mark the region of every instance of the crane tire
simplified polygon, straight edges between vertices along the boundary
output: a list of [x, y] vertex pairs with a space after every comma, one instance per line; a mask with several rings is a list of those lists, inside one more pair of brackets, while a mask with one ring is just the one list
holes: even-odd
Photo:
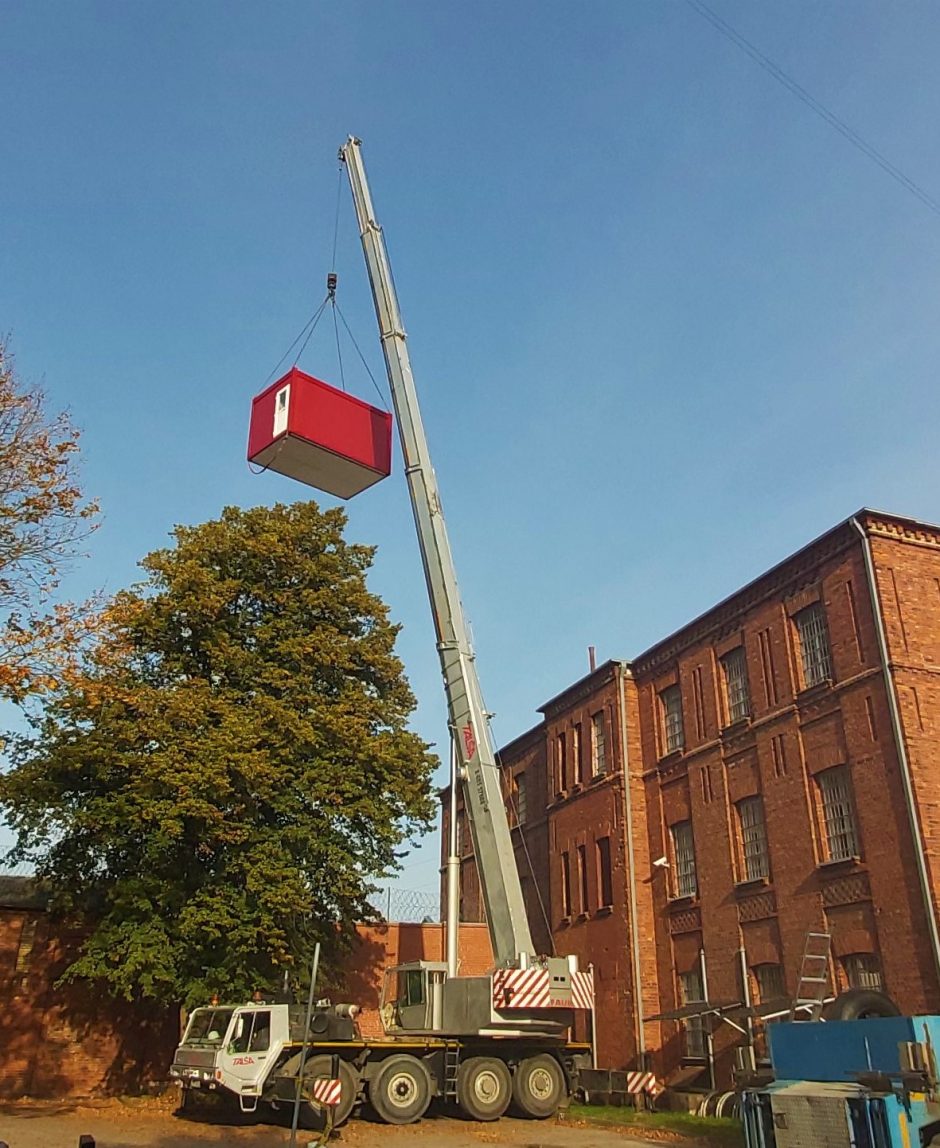
[[492, 1057], [474, 1057], [466, 1060], [459, 1067], [456, 1081], [457, 1101], [460, 1108], [468, 1117], [477, 1121], [491, 1121], [500, 1118], [508, 1108], [512, 1095], [512, 1081], [509, 1069], [503, 1061]]
[[390, 1056], [382, 1062], [369, 1084], [368, 1094], [371, 1107], [383, 1122], [394, 1125], [404, 1125], [414, 1123], [424, 1115], [432, 1099], [433, 1091], [431, 1076], [425, 1064], [414, 1056], [403, 1054]]
[[533, 1119], [546, 1119], [555, 1114], [567, 1093], [567, 1082], [563, 1071], [557, 1060], [549, 1054], [540, 1054], [521, 1061], [516, 1067], [512, 1080], [512, 1109], [514, 1114]]
[[[339, 1060], [339, 1078], [341, 1082], [341, 1100], [334, 1108], [333, 1126], [337, 1127], [348, 1119], [357, 1098], [359, 1087], [359, 1080], [355, 1071], [347, 1062]], [[332, 1057], [328, 1055], [318, 1055], [308, 1059], [304, 1067], [304, 1091], [309, 1095], [316, 1080], [332, 1078]], [[315, 1101], [307, 1100], [301, 1109], [306, 1130], [322, 1130], [326, 1124], [324, 1107]]]
[[900, 1011], [896, 1004], [885, 994], [873, 989], [853, 988], [841, 993], [823, 1009], [823, 1020], [831, 1021], [855, 1020], [899, 1016]]

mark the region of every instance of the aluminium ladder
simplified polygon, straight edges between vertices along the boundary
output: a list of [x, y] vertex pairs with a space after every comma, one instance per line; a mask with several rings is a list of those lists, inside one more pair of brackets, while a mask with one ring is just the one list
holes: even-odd
[[805, 936], [804, 949], [801, 961], [799, 980], [789, 1016], [789, 1020], [818, 1020], [824, 1004], [829, 993], [830, 979], [831, 934], [827, 933], [808, 931]]

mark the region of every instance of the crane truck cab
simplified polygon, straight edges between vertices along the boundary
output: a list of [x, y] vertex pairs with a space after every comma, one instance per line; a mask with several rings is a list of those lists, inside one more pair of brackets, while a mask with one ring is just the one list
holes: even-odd
[[[224, 1092], [236, 1098], [242, 1111], [255, 1111], [260, 1099], [273, 1103], [293, 1098], [304, 1040], [305, 1008], [296, 1004], [261, 1000], [238, 1005], [213, 1006], [195, 1009], [190, 1017], [169, 1073], [182, 1086], [184, 1103], [191, 1089]], [[309, 1044], [353, 1041], [359, 1036], [356, 1018], [359, 1006], [347, 1004], [333, 1005], [325, 1000], [319, 1002], [311, 1017]], [[325, 1068], [309, 1059], [306, 1067]], [[326, 1076], [325, 1070], [314, 1075]]]

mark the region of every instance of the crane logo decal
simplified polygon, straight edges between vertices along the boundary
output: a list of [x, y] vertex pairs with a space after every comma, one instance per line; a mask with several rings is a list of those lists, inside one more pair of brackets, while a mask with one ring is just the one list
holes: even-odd
[[475, 755], [477, 748], [477, 744], [472, 724], [468, 722], [462, 731], [466, 757], [468, 761]]

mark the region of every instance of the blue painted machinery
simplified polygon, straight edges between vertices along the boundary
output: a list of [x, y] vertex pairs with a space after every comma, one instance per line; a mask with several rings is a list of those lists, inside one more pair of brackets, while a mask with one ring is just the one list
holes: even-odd
[[775, 1081], [742, 1091], [741, 1111], [747, 1148], [918, 1148], [940, 1142], [940, 1098], [936, 1054], [940, 1038], [940, 1016], [892, 1016], [858, 1020], [769, 1024], [767, 1031]]

